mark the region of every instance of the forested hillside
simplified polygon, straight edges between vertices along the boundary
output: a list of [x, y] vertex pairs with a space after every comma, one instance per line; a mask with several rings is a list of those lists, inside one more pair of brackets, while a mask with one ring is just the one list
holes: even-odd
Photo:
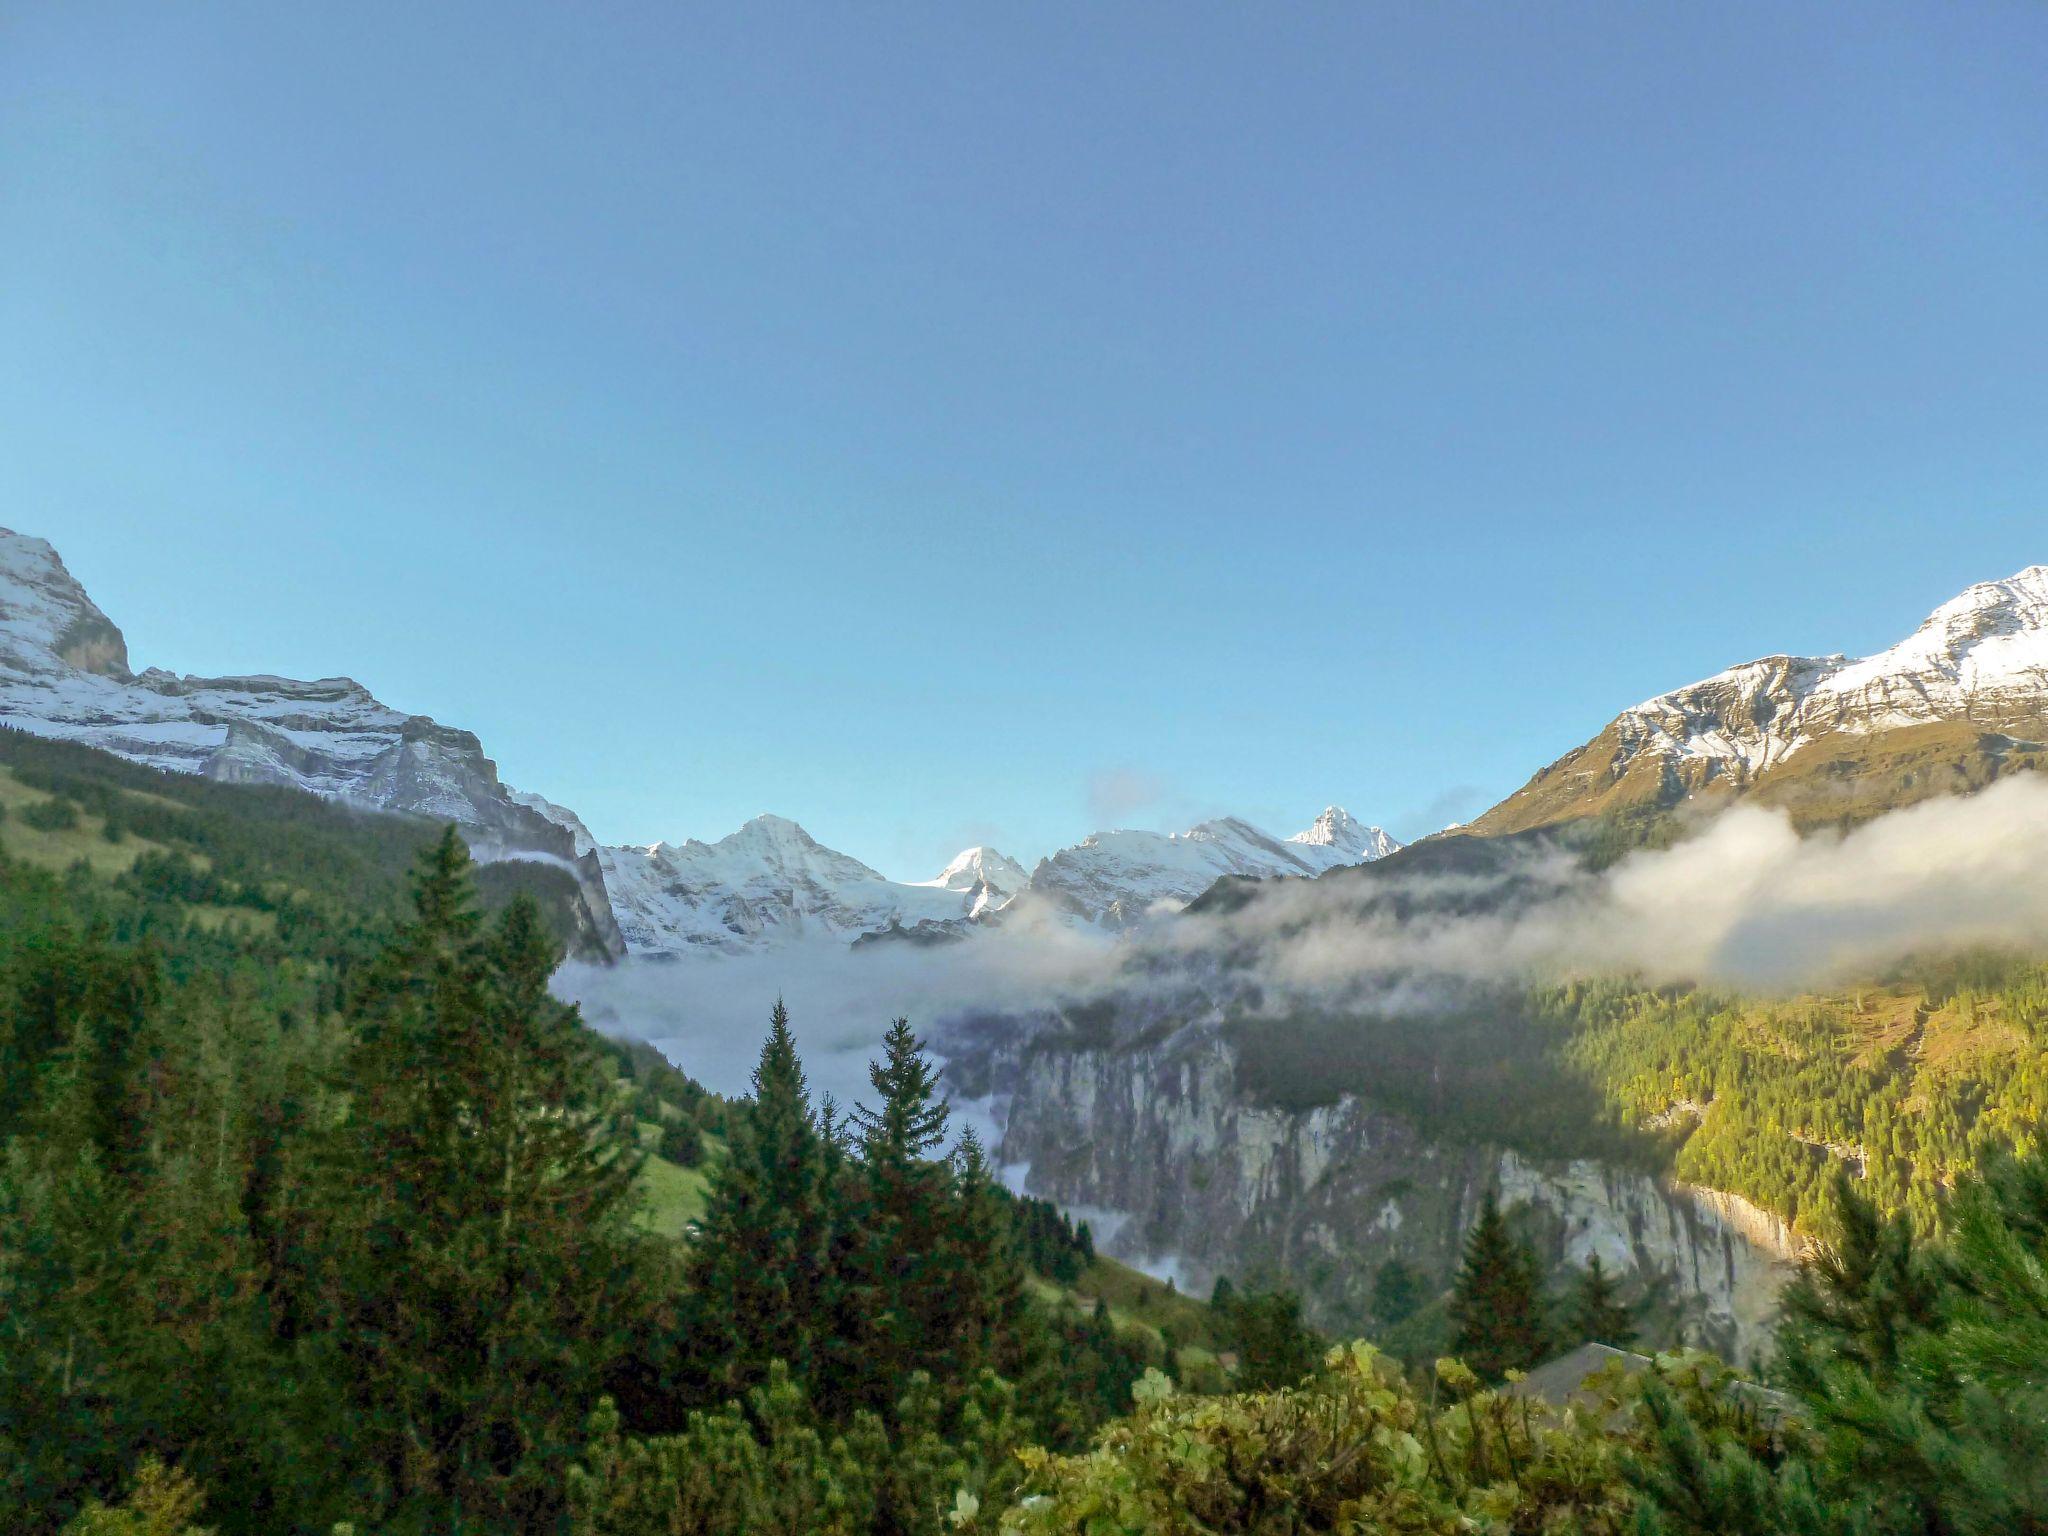
[[[566, 874], [543, 865], [472, 866], [454, 832], [282, 791], [175, 778], [10, 732], [0, 737], [0, 1527], [46, 1532], [130, 1487], [158, 1515], [202, 1497], [207, 1529], [233, 1532], [546, 1530], [563, 1525], [590, 1424], [645, 1436], [650, 1465], [702, 1460], [726, 1499], [810, 1497], [775, 1480], [733, 1482], [728, 1461], [853, 1440], [890, 1529], [929, 1530], [964, 1479], [1007, 1477], [1011, 1443], [1071, 1446], [1123, 1403], [1140, 1369], [1214, 1340], [1170, 1337], [1159, 1287], [1094, 1261], [1084, 1228], [994, 1186], [976, 1148], [943, 1154], [933, 1071], [906, 1025], [885, 1042], [872, 1112], [812, 1105], [779, 1015], [753, 1102], [721, 1102], [645, 1047], [602, 1041], [546, 990], [567, 936]], [[612, 1506], [666, 1496], [615, 1467], [599, 1479]], [[777, 1405], [770, 1419], [722, 1406], [760, 1391]]]
[[1415, 1117], [1437, 1136], [1502, 1143], [1539, 1157], [1595, 1157], [1730, 1191], [1810, 1230], [1836, 1167], [1851, 1167], [1884, 1210], [1909, 1213], [1922, 1232], [1931, 1230], [1945, 1190], [1995, 1148], [2031, 1148], [2048, 1107], [2048, 967], [2025, 957], [1988, 953], [1905, 963], [1861, 986], [1778, 999], [1604, 978], [1467, 996], [1451, 1008], [1382, 1017], [1335, 1013], [1243, 1021], [1235, 1031], [1244, 1083], [1255, 1095], [1298, 1108], [1351, 1092]]

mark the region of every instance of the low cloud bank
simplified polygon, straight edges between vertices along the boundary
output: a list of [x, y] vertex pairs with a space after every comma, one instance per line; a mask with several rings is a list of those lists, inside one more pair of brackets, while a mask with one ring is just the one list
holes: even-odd
[[[1519, 977], [1630, 971], [1657, 981], [1691, 981], [1770, 991], [1824, 984], [1867, 973], [1911, 953], [1985, 945], [2021, 948], [2048, 946], [2048, 780], [2015, 776], [1971, 797], [1942, 798], [1893, 812], [1845, 834], [1797, 835], [1782, 812], [1736, 805], [1669, 850], [1636, 852], [1598, 876], [1573, 876], [1559, 866], [1556, 852], [1533, 852], [1513, 870], [1487, 877], [1505, 886], [1511, 878], [1548, 894], [1492, 913], [1397, 917], [1331, 900], [1313, 887], [1272, 889], [1237, 915], [1182, 923], [1172, 942], [1190, 949], [1253, 937], [1260, 979], [1280, 991], [1341, 992], [1403, 976], [1505, 982]], [[1443, 894], [1417, 881], [1417, 906]]]
[[1021, 1011], [1151, 986], [1227, 955], [1226, 974], [1260, 984], [1273, 1006], [1300, 1000], [1426, 1007], [1446, 984], [1630, 970], [1650, 978], [1782, 991], [1864, 975], [1910, 953], [1975, 946], [2048, 948], [2048, 780], [2020, 775], [1970, 797], [1938, 799], [1892, 813], [1844, 835], [1797, 836], [1782, 813], [1741, 805], [1722, 813], [1670, 850], [1636, 852], [1598, 876], [1581, 874], [1558, 850], [1535, 848], [1488, 872], [1269, 883], [1233, 913], [1181, 915], [1121, 944], [1050, 921], [1002, 926], [951, 946], [800, 944], [750, 956], [564, 970], [559, 986], [601, 1028], [654, 1040], [709, 1087], [743, 1093], [773, 1000], [787, 999], [816, 1090], [852, 1103], [867, 1094], [866, 1063], [890, 1018], [905, 1013], [926, 1033], [963, 1010]]
[[1051, 921], [987, 930], [954, 944], [924, 947], [899, 942], [854, 946], [829, 938], [802, 940], [757, 953], [688, 957], [674, 961], [632, 960], [613, 967], [566, 964], [557, 975], [556, 991], [581, 1005], [590, 1024], [608, 1033], [647, 1039], [708, 1088], [727, 1094], [745, 1094], [776, 998], [788, 1007], [815, 1098], [830, 1092], [843, 1107], [872, 1098], [866, 1070], [893, 1018], [905, 1015], [926, 1036], [944, 1019], [974, 1009], [1026, 1010], [1101, 991], [1120, 967], [1116, 944], [1105, 936]]

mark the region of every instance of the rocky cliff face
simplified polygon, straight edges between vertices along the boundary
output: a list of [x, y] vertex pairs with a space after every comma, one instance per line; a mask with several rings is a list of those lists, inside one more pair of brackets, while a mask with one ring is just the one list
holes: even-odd
[[1065, 1204], [1121, 1213], [1104, 1224], [1106, 1251], [1136, 1262], [1176, 1266], [1185, 1285], [1205, 1291], [1217, 1275], [1282, 1277], [1301, 1288], [1315, 1320], [1334, 1331], [1362, 1327], [1376, 1266], [1394, 1256], [1447, 1283], [1463, 1237], [1488, 1189], [1497, 1189], [1504, 1207], [1524, 1207], [1526, 1224], [1550, 1259], [1582, 1264], [1596, 1253], [1612, 1271], [1659, 1281], [1679, 1307], [1688, 1340], [1746, 1362], [1760, 1351], [1797, 1246], [1783, 1223], [1737, 1198], [1581, 1160], [1546, 1166], [1506, 1149], [1435, 1141], [1413, 1123], [1352, 1100], [1297, 1113], [1248, 1103], [1237, 1091], [1233, 1053], [1221, 1038], [1196, 1033], [1143, 1049], [1076, 1049], [1041, 1043], [981, 1044], [959, 1050], [953, 1076], [963, 1091], [992, 1091], [1003, 1114], [1002, 1163], [1028, 1166], [1027, 1189]]
[[478, 859], [533, 859], [557, 864], [575, 876], [585, 898], [581, 926], [593, 951], [614, 956], [624, 951], [594, 849], [581, 845], [574, 831], [504, 786], [476, 735], [387, 707], [351, 678], [297, 680], [265, 675], [217, 678], [182, 676], [156, 668], [132, 674], [122, 633], [95, 605], [47, 542], [0, 529], [0, 723], [41, 735], [76, 741], [152, 767], [238, 783], [283, 784], [380, 809], [457, 823]]

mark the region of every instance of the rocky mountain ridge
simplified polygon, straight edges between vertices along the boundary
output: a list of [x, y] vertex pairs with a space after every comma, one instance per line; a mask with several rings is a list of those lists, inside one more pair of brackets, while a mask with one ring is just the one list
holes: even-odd
[[860, 861], [822, 845], [793, 820], [764, 814], [720, 840], [603, 848], [598, 852], [630, 951], [640, 954], [734, 953], [818, 935], [849, 941], [906, 933], [936, 940], [965, 933], [964, 924], [1002, 921], [1025, 903], [1069, 920], [1120, 932], [1152, 914], [1174, 912], [1223, 877], [1307, 876], [1383, 856], [1401, 844], [1332, 806], [1307, 831], [1282, 841], [1236, 818], [1206, 822], [1180, 835], [1131, 830], [1101, 833], [1043, 860], [1031, 874], [997, 850], [979, 847], [963, 851], [933, 881], [894, 882]]
[[597, 947], [614, 956], [624, 951], [597, 859], [569, 830], [505, 785], [474, 734], [382, 705], [363, 685], [344, 677], [304, 681], [266, 675], [214, 678], [182, 676], [157, 668], [132, 673], [124, 638], [43, 540], [0, 529], [0, 722], [36, 734], [78, 742], [148, 766], [238, 783], [282, 784], [371, 807], [459, 824], [478, 859], [532, 859], [556, 863], [574, 875], [583, 894], [587, 929]]
[[817, 842], [784, 817], [760, 817], [725, 839], [601, 848], [575, 811], [504, 783], [475, 734], [390, 708], [352, 678], [299, 680], [270, 675], [206, 678], [131, 667], [124, 637], [44, 540], [0, 529], [0, 722], [39, 734], [77, 741], [150, 766], [233, 782], [282, 784], [384, 810], [456, 822], [480, 859], [527, 858], [558, 863], [578, 879], [593, 940], [606, 952], [678, 955], [734, 951], [820, 934], [847, 941], [914, 929], [943, 937], [966, 923], [991, 921], [1028, 891], [1085, 920], [1120, 926], [1144, 912], [1187, 902], [1221, 874], [1303, 874], [1375, 857], [1397, 844], [1335, 809], [1285, 845], [1241, 821], [1210, 823], [1177, 837], [1141, 832], [1107, 833], [1041, 863], [1039, 879], [995, 849], [969, 848], [930, 882], [898, 882]]
[[1976, 584], [1938, 608], [1905, 640], [1868, 658], [1776, 656], [1746, 663], [1625, 710], [1595, 738], [1552, 764], [1466, 829], [1481, 834], [1509, 832], [1638, 807], [1666, 807], [1753, 794], [1809, 823], [1854, 819], [1931, 795], [1972, 790], [2008, 771], [2038, 766], [2048, 731], [2048, 565], [2035, 565], [2007, 579]]

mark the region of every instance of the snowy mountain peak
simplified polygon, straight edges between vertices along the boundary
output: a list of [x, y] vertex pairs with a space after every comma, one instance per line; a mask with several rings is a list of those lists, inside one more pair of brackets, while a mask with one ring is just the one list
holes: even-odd
[[129, 676], [126, 646], [121, 632], [92, 601], [48, 541], [0, 528], [0, 658], [14, 670], [31, 673], [56, 665], [123, 681]]
[[1349, 856], [1349, 862], [1364, 862], [1386, 856], [1402, 845], [1380, 827], [1360, 822], [1341, 807], [1331, 805], [1323, 811], [1311, 827], [1288, 838], [1289, 843], [1328, 849]]
[[1223, 877], [1314, 876], [1340, 866], [1376, 859], [1400, 845], [1377, 829], [1364, 829], [1377, 837], [1348, 837], [1328, 842], [1277, 839], [1240, 817], [1208, 820], [1179, 835], [1132, 829], [1100, 833], [1042, 860], [1031, 876], [1031, 890], [1067, 910], [1110, 928], [1125, 928], [1147, 916], [1179, 909]]
[[920, 884], [958, 891], [970, 891], [983, 884], [1004, 897], [1014, 895], [1028, 885], [1029, 875], [1018, 863], [993, 848], [977, 846], [964, 850], [951, 861], [936, 879]]
[[[1585, 815], [1611, 804], [1679, 798], [1702, 791], [1745, 792], [1823, 739], [1843, 752], [1845, 740], [1944, 724], [1961, 725], [1981, 739], [2012, 731], [2037, 740], [2048, 725], [2048, 565], [2033, 565], [2004, 580], [1977, 583], [1935, 609], [1913, 633], [1894, 646], [1866, 657], [1776, 655], [1748, 662], [1625, 710], [1601, 735], [1554, 764], [1474, 825], [1483, 832], [1507, 831]], [[1895, 789], [1920, 794], [1949, 779], [1926, 772]], [[1953, 783], [1967, 788], [1973, 768]], [[1999, 771], [1988, 758], [1982, 771]]]
[[[599, 855], [629, 949], [658, 954], [732, 952], [807, 937], [846, 941], [899, 927], [959, 922], [998, 907], [1025, 884], [1022, 870], [993, 850], [967, 850], [938, 881], [914, 884], [891, 881], [857, 859], [820, 844], [793, 820], [764, 814], [719, 840], [602, 849]], [[997, 876], [1005, 877], [1006, 889], [995, 890]]]

